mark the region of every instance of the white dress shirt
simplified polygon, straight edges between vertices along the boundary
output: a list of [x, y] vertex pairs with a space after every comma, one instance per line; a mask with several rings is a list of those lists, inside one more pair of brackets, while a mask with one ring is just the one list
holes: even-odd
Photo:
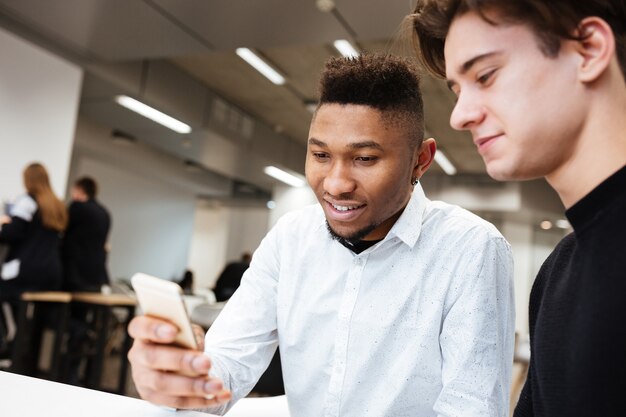
[[[247, 395], [268, 365], [278, 345], [280, 350], [286, 395], [292, 417], [346, 417], [506, 416], [508, 412], [514, 333], [514, 310], [511, 255], [509, 246], [493, 225], [458, 207], [427, 199], [418, 184], [403, 213], [383, 240], [357, 255], [332, 238], [327, 230], [322, 209], [317, 205], [285, 215], [262, 241], [238, 289], [207, 334], [205, 351], [213, 361], [212, 374], [222, 379], [226, 388], [232, 391], [234, 401]], [[210, 412], [223, 413], [229, 405]]]

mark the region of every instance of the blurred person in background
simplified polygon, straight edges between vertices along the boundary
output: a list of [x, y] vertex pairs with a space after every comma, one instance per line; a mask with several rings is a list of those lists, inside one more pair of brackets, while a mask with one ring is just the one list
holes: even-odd
[[26, 168], [23, 175], [24, 183], [27, 193], [16, 200], [8, 216], [3, 216], [1, 220], [0, 241], [9, 245], [9, 250], [1, 269], [0, 291], [4, 297], [10, 296], [18, 300], [21, 293], [27, 291], [60, 290], [62, 285], [62, 271], [59, 253], [61, 234], [66, 228], [68, 219], [67, 212], [63, 203], [52, 191], [46, 169], [39, 163], [33, 163]]
[[249, 267], [252, 256], [249, 252], [243, 252], [240, 261], [235, 261], [228, 263], [220, 275], [215, 286], [214, 291], [217, 301], [226, 301], [231, 297], [239, 286], [243, 275]]
[[[47, 172], [41, 163], [32, 163], [24, 169], [23, 177], [26, 193], [18, 198], [12, 206], [9, 213], [0, 219], [0, 242], [8, 245], [9, 249], [0, 272], [0, 293], [5, 301], [9, 302], [13, 316], [17, 317], [21, 293], [29, 291], [45, 291], [60, 290], [62, 286], [62, 272], [59, 249], [62, 233], [67, 225], [67, 211], [62, 201], [53, 193]], [[31, 356], [33, 352], [29, 349], [20, 352], [20, 364], [27, 367], [18, 369], [23, 373], [32, 373], [37, 360]], [[39, 346], [37, 340], [41, 335], [40, 329], [41, 323], [33, 323], [33, 339], [29, 340], [29, 347]]]
[[106, 244], [111, 224], [110, 214], [105, 207], [96, 200], [98, 188], [96, 181], [89, 177], [82, 177], [75, 182], [71, 190], [72, 201], [68, 208], [69, 220], [62, 246], [62, 253], [64, 277], [64, 287], [69, 291], [94, 291], [99, 292], [102, 285], [109, 284], [109, 277], [106, 265], [107, 255]]
[[[89, 177], [82, 177], [74, 182], [71, 191], [71, 202], [68, 209], [69, 217], [68, 226], [62, 244], [62, 252], [64, 280], [64, 289], [73, 292], [100, 292], [103, 285], [109, 285], [109, 277], [106, 265], [107, 255], [106, 244], [111, 223], [109, 211], [96, 200], [98, 188], [96, 181]], [[89, 329], [91, 325], [89, 318], [89, 308], [83, 304], [72, 304], [69, 329], [70, 337], [68, 343], [68, 374], [66, 382], [76, 385], [80, 385], [80, 371], [81, 363], [89, 346]]]

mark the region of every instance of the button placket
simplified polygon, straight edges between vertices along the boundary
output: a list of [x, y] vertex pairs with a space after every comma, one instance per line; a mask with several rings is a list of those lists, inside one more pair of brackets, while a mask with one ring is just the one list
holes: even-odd
[[326, 403], [324, 408], [326, 417], [335, 417], [339, 416], [342, 390], [346, 372], [347, 354], [350, 330], [350, 322], [356, 303], [365, 261], [364, 257], [355, 257], [347, 278], [338, 314], [338, 321], [336, 339], [335, 337], [333, 364]]

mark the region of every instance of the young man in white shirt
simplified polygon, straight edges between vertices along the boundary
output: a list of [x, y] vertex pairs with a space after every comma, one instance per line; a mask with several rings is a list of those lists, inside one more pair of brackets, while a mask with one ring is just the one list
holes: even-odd
[[626, 416], [626, 342], [624, 298], [626, 287], [626, 116], [626, 0], [620, 0], [419, 0], [411, 19], [420, 43], [420, 56], [433, 73], [445, 78], [458, 99], [449, 121], [454, 128], [470, 132], [491, 176], [499, 180], [520, 180], [544, 177], [559, 195], [566, 209], [565, 213], [574, 231], [563, 239], [544, 263], [534, 283], [530, 298], [529, 317], [531, 354], [528, 378], [515, 411], [515, 417]]
[[367, 55], [352, 59], [332, 58], [322, 74], [319, 105], [311, 123], [306, 162], [306, 177], [320, 204], [285, 215], [262, 241], [240, 286], [206, 336], [203, 354], [160, 344], [172, 341], [176, 329], [164, 322], [145, 317], [135, 318], [128, 329], [136, 341], [129, 355], [136, 385], [142, 397], [152, 402], [182, 408], [207, 408], [214, 413], [223, 413], [235, 401], [249, 393], [279, 346], [286, 392], [291, 415], [300, 417], [339, 416], [505, 416], [507, 412], [514, 329], [512, 283], [512, 260], [508, 244], [492, 225], [456, 206], [427, 200], [418, 181], [432, 163], [436, 147], [434, 139], [424, 139], [423, 108], [417, 73], [409, 63], [396, 57]]

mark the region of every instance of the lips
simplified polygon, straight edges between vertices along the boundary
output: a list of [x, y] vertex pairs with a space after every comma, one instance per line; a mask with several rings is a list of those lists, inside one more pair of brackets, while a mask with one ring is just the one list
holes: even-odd
[[331, 220], [346, 222], [351, 221], [355, 219], [365, 210], [366, 204], [359, 203], [355, 202], [335, 202], [325, 201], [327, 209], [326, 211], [327, 217]]
[[484, 136], [474, 140], [474, 142], [477, 147], [479, 152], [481, 153], [486, 150], [489, 146], [495, 142], [495, 141], [503, 136], [502, 134], [495, 134], [497, 135]]

